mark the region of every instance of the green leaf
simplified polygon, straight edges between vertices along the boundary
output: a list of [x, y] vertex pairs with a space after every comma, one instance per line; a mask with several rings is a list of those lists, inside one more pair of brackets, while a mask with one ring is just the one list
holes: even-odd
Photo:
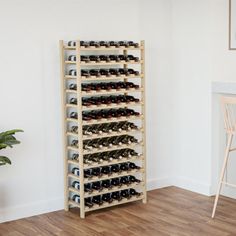
[[9, 158], [5, 156], [0, 156], [0, 165], [11, 164], [11, 162]]
[[25, 132], [23, 130], [19, 129], [14, 129], [12, 130], [11, 130], [0, 133], [0, 136], [13, 135], [18, 132]]

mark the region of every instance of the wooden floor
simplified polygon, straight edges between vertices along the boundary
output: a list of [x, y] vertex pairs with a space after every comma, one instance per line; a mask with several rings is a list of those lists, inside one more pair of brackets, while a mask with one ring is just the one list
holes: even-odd
[[0, 224], [0, 236], [37, 236], [41, 235], [80, 236], [149, 236], [179, 235], [218, 236], [236, 235], [236, 200], [224, 197], [221, 197], [219, 203], [216, 214], [216, 217], [213, 221], [210, 216], [213, 204], [213, 198], [208, 197], [184, 190], [174, 187], [170, 187], [148, 192], [148, 202], [146, 205], [139, 202], [90, 213], [84, 220], [80, 219], [78, 210], [74, 208], [71, 212], [60, 211]]

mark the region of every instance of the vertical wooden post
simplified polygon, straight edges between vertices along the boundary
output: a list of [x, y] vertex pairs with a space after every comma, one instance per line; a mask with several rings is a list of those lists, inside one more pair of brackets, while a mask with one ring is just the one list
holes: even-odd
[[82, 136], [83, 138], [82, 127], [83, 127], [82, 122], [82, 105], [81, 86], [81, 77], [80, 58], [80, 40], [77, 40], [76, 43], [76, 62], [77, 80], [76, 78], [77, 84], [77, 104], [78, 124], [78, 137], [79, 157], [79, 168], [80, 176], [79, 174], [80, 188], [80, 216], [81, 218], [85, 218], [85, 213], [84, 194], [84, 176], [83, 153], [83, 141]]
[[143, 101], [142, 109], [143, 121], [142, 119], [143, 127], [142, 139], [143, 143], [143, 166], [144, 170], [143, 177], [144, 187], [143, 192], [144, 196], [143, 203], [146, 203], [147, 201], [146, 181], [146, 124], [145, 99], [145, 42], [143, 39], [140, 43], [141, 49], [141, 61], [142, 59], [141, 66], [141, 75], [143, 75], [143, 77], [141, 79], [142, 94], [142, 103]]
[[69, 203], [68, 199], [69, 195], [68, 188], [68, 157], [67, 142], [67, 138], [66, 134], [67, 130], [67, 125], [66, 121], [67, 117], [66, 108], [65, 103], [66, 105], [66, 95], [65, 72], [65, 65], [64, 61], [65, 61], [64, 45], [63, 40], [61, 40], [59, 41], [60, 49], [61, 69], [61, 99], [62, 113], [63, 131], [62, 136], [63, 134], [63, 150], [64, 170], [64, 186], [65, 184], [64, 193], [64, 207], [65, 211], [68, 211], [69, 207]]

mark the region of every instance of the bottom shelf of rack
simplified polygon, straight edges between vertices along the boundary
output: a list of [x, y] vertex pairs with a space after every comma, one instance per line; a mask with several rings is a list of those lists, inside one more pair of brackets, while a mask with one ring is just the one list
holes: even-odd
[[[88, 212], [97, 210], [110, 207], [123, 204], [132, 202], [142, 200], [144, 198], [143, 193], [142, 195], [138, 197], [134, 196], [129, 199], [122, 199], [121, 201], [115, 200], [111, 203], [103, 203], [103, 204], [99, 206], [100, 205], [96, 205], [90, 208], [89, 207], [85, 207], [85, 212]], [[80, 208], [80, 205], [77, 203], [71, 200], [69, 201], [69, 205]]]

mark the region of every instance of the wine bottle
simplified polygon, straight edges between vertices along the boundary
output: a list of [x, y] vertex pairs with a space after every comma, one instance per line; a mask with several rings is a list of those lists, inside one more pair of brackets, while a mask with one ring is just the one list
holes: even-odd
[[91, 158], [92, 161], [98, 163], [98, 164], [103, 162], [103, 159], [98, 156], [100, 155], [96, 153], [92, 155]]
[[71, 146], [78, 147], [78, 140], [75, 140], [75, 139], [71, 141]]
[[86, 84], [82, 84], [81, 88], [83, 92], [84, 91], [87, 92], [91, 91], [92, 88], [91, 85]]
[[110, 46], [115, 47], [119, 47], [119, 43], [114, 41], [110, 41], [109, 44], [110, 42]]
[[[91, 202], [90, 198], [85, 198], [85, 203], [84, 201], [85, 205], [86, 206], [90, 208], [93, 207], [93, 203]], [[73, 201], [79, 204], [80, 204], [80, 196], [78, 195], [74, 195], [72, 198]]]
[[78, 173], [80, 173], [79, 168], [76, 168], [76, 167], [72, 169], [72, 173], [75, 175], [79, 175], [77, 176], [81, 175]]
[[111, 175], [111, 171], [110, 166], [105, 166], [101, 168], [101, 173], [105, 175]]
[[[91, 178], [92, 177], [91, 172], [91, 170], [89, 169], [85, 170], [84, 171], [84, 178]], [[80, 174], [79, 168], [75, 167], [72, 169], [72, 173], [79, 176]]]
[[129, 144], [134, 143], [138, 143], [138, 140], [132, 136], [127, 135], [126, 137], [127, 139], [127, 143]]
[[111, 165], [110, 169], [111, 167], [111, 172], [114, 173], [119, 173], [120, 171], [119, 165], [117, 164], [113, 164], [115, 165]]
[[135, 71], [134, 69], [130, 68], [127, 69], [129, 74], [138, 75], [140, 74], [139, 71]]
[[121, 139], [122, 141], [122, 137], [120, 136], [116, 137], [113, 137], [112, 140], [112, 144], [118, 146], [118, 145], [121, 146], [122, 144]]
[[122, 165], [121, 163], [119, 167], [120, 169], [120, 170], [124, 171], [128, 171], [129, 170], [129, 166], [128, 163], [122, 163]]
[[99, 206], [103, 204], [103, 202], [101, 196], [102, 195], [97, 195], [99, 196], [95, 196], [92, 198], [92, 202], [95, 204], [98, 204]]
[[[100, 71], [99, 71], [102, 76], [108, 76], [109, 74], [109, 70], [107, 69], [100, 69]], [[100, 60], [102, 60], [101, 57]]]
[[120, 127], [121, 121], [120, 123], [118, 122], [117, 122], [113, 124], [115, 125], [112, 126], [112, 131], [115, 132], [121, 132], [122, 131]]
[[90, 61], [95, 62], [100, 62], [100, 60], [99, 56], [93, 55], [89, 55], [91, 56], [88, 56]]
[[90, 71], [88, 70], [81, 70], [81, 76], [90, 77]]
[[[84, 191], [90, 193], [92, 193], [93, 190], [91, 188], [91, 184], [89, 183], [85, 184], [84, 185]], [[72, 188], [73, 186], [74, 188], [79, 190], [80, 188], [80, 183], [78, 181], [74, 181], [72, 184]]]
[[104, 126], [101, 127], [101, 131], [105, 133], [111, 133], [112, 132], [112, 128], [111, 128], [113, 123], [108, 124], [106, 123], [102, 125]]
[[119, 178], [114, 178], [110, 180], [112, 181], [110, 182], [112, 187], [113, 186], [119, 187], [123, 184], [121, 184]]
[[79, 159], [79, 154], [75, 153], [72, 155], [72, 160], [74, 160], [78, 161]]
[[135, 163], [129, 162], [128, 161], [128, 165], [129, 169], [141, 169], [141, 167], [136, 165]]
[[110, 42], [100, 41], [99, 43], [101, 47], [109, 47], [110, 46], [109, 43]]
[[[118, 70], [118, 69], [111, 68], [110, 70], [109, 68], [109, 73], [112, 75], [119, 76], [120, 74]], [[109, 56], [111, 57], [109, 57], [111, 61], [114, 60], [112, 61], [116, 61], [116, 57], [115, 56], [113, 57]]]
[[90, 62], [90, 58], [91, 57], [82, 55], [81, 54], [80, 59], [82, 62], [86, 62], [86, 63]]
[[109, 180], [103, 180], [101, 183], [102, 187], [104, 188], [111, 189], [112, 188], [111, 183], [111, 181]]
[[77, 74], [77, 73], [75, 69], [71, 69], [70, 71], [69, 69], [69, 75], [74, 76], [78, 75]]
[[74, 104], [77, 105], [77, 99], [75, 98], [71, 98], [70, 100], [70, 104]]
[[99, 77], [100, 75], [100, 70], [98, 69], [91, 69], [89, 72], [91, 76], [94, 76]]
[[77, 112], [71, 112], [70, 114], [70, 118], [77, 119], [78, 117], [78, 116]]
[[121, 196], [121, 197], [129, 199], [130, 197], [131, 199], [131, 196], [128, 190], [126, 188], [125, 190], [121, 190], [120, 194]]
[[130, 184], [129, 179], [127, 176], [124, 176], [120, 178], [120, 183], [126, 185]]
[[93, 161], [91, 157], [91, 154], [87, 154], [89, 155], [84, 155], [84, 156], [83, 160], [84, 164], [90, 165], [94, 162]]
[[103, 189], [103, 188], [100, 181], [96, 181], [98, 182], [93, 182], [92, 184], [92, 188], [93, 190], [102, 191]]
[[88, 208], [92, 208], [94, 204], [92, 202], [92, 198], [88, 197], [90, 198], [85, 198], [85, 206], [90, 207]]
[[68, 57], [68, 61], [76, 61], [76, 55], [69, 55]]
[[134, 130], [138, 129], [138, 126], [133, 123], [129, 122], [128, 123], [128, 129], [130, 130]]
[[131, 196], [137, 196], [138, 197], [142, 194], [138, 192], [134, 189], [133, 188], [129, 189], [129, 192]]
[[84, 170], [84, 178], [92, 178], [91, 171], [91, 169], [88, 169]]
[[122, 199], [122, 198], [119, 191], [118, 191], [111, 193], [111, 198], [115, 200], [121, 201]]
[[69, 87], [70, 90], [77, 90], [77, 85], [75, 84], [70, 84]]
[[70, 130], [72, 133], [76, 133], [77, 135], [78, 131], [78, 126], [72, 126]]
[[141, 181], [134, 176], [130, 175], [131, 176], [128, 176], [130, 182], [133, 183], [140, 183]]
[[90, 46], [96, 47], [96, 48], [100, 47], [100, 43], [99, 42], [91, 41], [90, 42]]
[[101, 169], [99, 168], [92, 168], [91, 173], [92, 176], [101, 177], [102, 173], [101, 174]]
[[102, 195], [102, 200], [105, 202], [111, 203], [113, 200], [111, 197], [111, 194], [109, 193], [105, 194]]
[[94, 145], [93, 147], [94, 141], [95, 140], [85, 140], [83, 143], [83, 149], [85, 150], [89, 150], [93, 149]]
[[74, 195], [72, 198], [73, 201], [79, 204], [80, 202], [80, 196], [78, 195]]
[[92, 129], [91, 131], [92, 127], [90, 126], [83, 126], [82, 131], [83, 129], [82, 133], [83, 131], [83, 135], [92, 135]]
[[74, 41], [69, 41], [68, 44], [69, 47], [75, 47], [76, 46], [76, 42]]

